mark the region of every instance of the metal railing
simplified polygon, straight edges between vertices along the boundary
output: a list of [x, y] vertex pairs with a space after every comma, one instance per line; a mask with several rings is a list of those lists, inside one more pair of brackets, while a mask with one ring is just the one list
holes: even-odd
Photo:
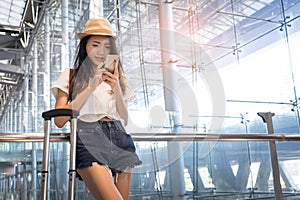
[[[288, 141], [300, 141], [300, 134], [286, 134], [282, 133], [270, 134], [261, 134], [256, 133], [246, 134], [223, 134], [211, 133], [207, 134], [201, 133], [175, 133], [177, 134], [169, 133], [131, 133], [132, 138], [135, 142], [168, 141], [213, 141], [236, 142], [259, 141], [263, 142], [270, 141], [277, 141], [281, 142]], [[0, 142], [43, 142], [44, 133], [19, 133], [18, 134], [12, 133], [0, 133]], [[70, 133], [50, 133], [50, 142], [69, 142]]]
[[[278, 159], [276, 147], [276, 142], [295, 141], [300, 141], [300, 134], [283, 134], [279, 133], [275, 134], [274, 131], [272, 121], [273, 113], [258, 113], [258, 115], [262, 117], [264, 122], [267, 124], [267, 133], [265, 134], [251, 133], [253, 134], [233, 134], [203, 133], [136, 133], [132, 133], [131, 136], [135, 142], [155, 142], [159, 141], [174, 142], [199, 141], [234, 142], [247, 142], [252, 141], [263, 142], [269, 142], [271, 161], [272, 165], [274, 188], [275, 192], [275, 196], [277, 200], [283, 200], [282, 189], [280, 183], [280, 175], [278, 163]], [[45, 133], [0, 133], [0, 142], [44, 142], [45, 137]], [[73, 136], [69, 133], [49, 133], [48, 138], [50, 142], [70, 142], [70, 138]]]

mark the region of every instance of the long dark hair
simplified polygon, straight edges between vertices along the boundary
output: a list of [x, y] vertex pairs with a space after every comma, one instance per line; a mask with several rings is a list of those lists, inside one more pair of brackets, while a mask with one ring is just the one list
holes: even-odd
[[[95, 73], [95, 69], [92, 64], [91, 61], [88, 56], [86, 51], [86, 47], [87, 43], [91, 36], [92, 35], [89, 35], [83, 38], [82, 38], [76, 50], [76, 55], [74, 64], [72, 69], [70, 69], [69, 80], [69, 95], [68, 100], [71, 101], [82, 91], [88, 86], [89, 82], [90, 79], [94, 77]], [[116, 47], [115, 40], [111, 37], [109, 37], [110, 49], [110, 54], [118, 54], [117, 48]], [[118, 70], [119, 68], [119, 78], [124, 77], [124, 73], [121, 62], [119, 60]], [[122, 92], [124, 93], [125, 91], [125, 85], [121, 83]]]

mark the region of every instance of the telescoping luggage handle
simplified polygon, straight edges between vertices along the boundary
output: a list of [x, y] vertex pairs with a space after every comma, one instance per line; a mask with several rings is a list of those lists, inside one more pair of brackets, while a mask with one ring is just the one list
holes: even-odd
[[44, 120], [51, 120], [51, 118], [61, 116], [70, 116], [72, 118], [77, 118], [79, 115], [79, 111], [77, 111], [70, 109], [54, 109], [52, 110], [46, 111], [42, 113], [42, 118], [43, 116]]
[[75, 185], [76, 171], [75, 164], [76, 142], [76, 136], [77, 122], [77, 118], [79, 115], [79, 111], [77, 111], [70, 109], [55, 109], [47, 111], [46, 111], [42, 113], [42, 117], [43, 117], [45, 122], [44, 129], [44, 146], [43, 155], [42, 178], [42, 198], [43, 200], [47, 200], [48, 192], [48, 171], [49, 153], [50, 131], [50, 122], [53, 117], [66, 116], [70, 116], [71, 118], [71, 123], [70, 146], [70, 154], [69, 177], [68, 199], [71, 200], [75, 199], [74, 190], [75, 192]]

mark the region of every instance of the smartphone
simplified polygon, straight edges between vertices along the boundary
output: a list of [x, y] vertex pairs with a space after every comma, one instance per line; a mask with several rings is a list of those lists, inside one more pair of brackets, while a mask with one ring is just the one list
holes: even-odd
[[114, 73], [114, 61], [119, 59], [119, 55], [110, 55], [112, 54], [106, 56], [106, 58], [104, 68], [108, 71], [112, 73]]

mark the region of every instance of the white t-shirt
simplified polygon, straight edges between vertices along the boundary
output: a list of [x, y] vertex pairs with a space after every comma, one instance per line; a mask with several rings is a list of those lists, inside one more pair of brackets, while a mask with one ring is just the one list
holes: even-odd
[[[81, 108], [78, 119], [88, 122], [94, 122], [101, 119], [101, 118], [106, 117], [117, 120], [123, 121], [116, 110], [116, 106], [115, 95], [111, 93], [111, 88], [108, 84], [103, 81], [88, 98]], [[65, 69], [54, 83], [50, 89], [55, 98], [57, 98], [58, 90], [59, 89], [69, 95], [69, 77], [70, 69]], [[125, 102], [131, 100], [134, 96], [133, 90], [127, 84], [126, 92], [123, 96]]]

